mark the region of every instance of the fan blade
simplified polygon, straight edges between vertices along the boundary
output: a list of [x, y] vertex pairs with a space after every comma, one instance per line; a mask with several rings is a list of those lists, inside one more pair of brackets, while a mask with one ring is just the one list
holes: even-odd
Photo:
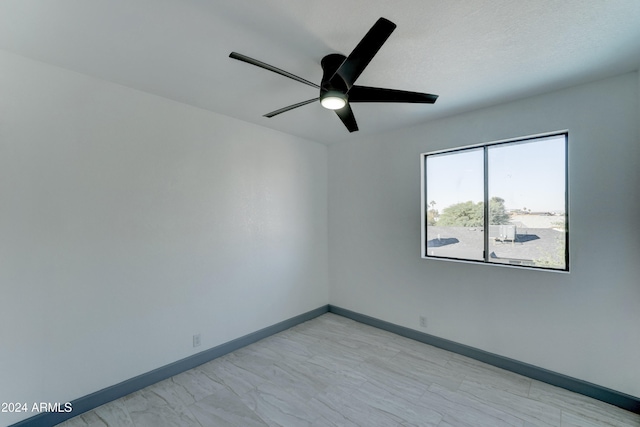
[[270, 118], [293, 109], [300, 107], [319, 100], [319, 98], [315, 98], [308, 100], [282, 108], [266, 114], [263, 116]]
[[342, 109], [334, 110], [348, 130], [351, 132], [358, 131], [358, 127], [356, 122], [355, 117], [348, 102]]
[[341, 82], [333, 80], [338, 76], [343, 80], [347, 90], [351, 87], [395, 29], [397, 25], [384, 18], [380, 18], [373, 26], [342, 64], [331, 79], [337, 88]]
[[349, 102], [389, 102], [412, 103], [425, 103], [432, 104], [436, 102], [438, 95], [415, 92], [382, 88], [361, 86], [352, 86], [351, 90], [348, 93]]
[[231, 52], [229, 56], [231, 58], [251, 64], [273, 72], [297, 81], [319, 89], [321, 87], [314, 83], [283, 70], [252, 58], [246, 56], [235, 52]]

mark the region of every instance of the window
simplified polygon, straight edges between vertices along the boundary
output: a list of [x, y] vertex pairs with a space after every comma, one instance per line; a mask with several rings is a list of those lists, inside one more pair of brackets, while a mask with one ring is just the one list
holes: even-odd
[[423, 228], [423, 258], [435, 258], [565, 271], [569, 270], [568, 243], [567, 132], [492, 143], [446, 151], [422, 154], [423, 182]]

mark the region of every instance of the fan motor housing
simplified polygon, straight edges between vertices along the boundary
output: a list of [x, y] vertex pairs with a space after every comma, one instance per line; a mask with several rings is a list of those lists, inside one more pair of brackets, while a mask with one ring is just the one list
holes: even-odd
[[321, 100], [325, 93], [330, 91], [339, 92], [345, 95], [349, 89], [344, 81], [336, 75], [336, 72], [346, 59], [346, 56], [336, 53], [330, 54], [322, 58], [321, 63], [323, 71], [320, 94]]

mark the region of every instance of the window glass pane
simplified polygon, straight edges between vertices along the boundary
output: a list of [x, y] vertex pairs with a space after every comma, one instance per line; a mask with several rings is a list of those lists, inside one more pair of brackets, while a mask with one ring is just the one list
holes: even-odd
[[427, 236], [426, 255], [431, 256], [473, 260], [483, 260], [484, 242], [483, 230], [484, 220], [484, 157], [483, 148], [431, 155], [426, 157], [426, 206]]
[[566, 270], [565, 260], [566, 236], [565, 228], [566, 180], [566, 151], [565, 134], [540, 139], [488, 146], [489, 230], [489, 262], [531, 266]]

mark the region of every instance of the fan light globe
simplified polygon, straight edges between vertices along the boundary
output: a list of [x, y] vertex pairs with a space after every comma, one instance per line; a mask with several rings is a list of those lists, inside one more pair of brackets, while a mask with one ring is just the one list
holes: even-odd
[[332, 110], [337, 110], [343, 108], [346, 104], [346, 97], [342, 93], [336, 92], [328, 92], [326, 96], [322, 97], [321, 101], [321, 105], [325, 108]]

